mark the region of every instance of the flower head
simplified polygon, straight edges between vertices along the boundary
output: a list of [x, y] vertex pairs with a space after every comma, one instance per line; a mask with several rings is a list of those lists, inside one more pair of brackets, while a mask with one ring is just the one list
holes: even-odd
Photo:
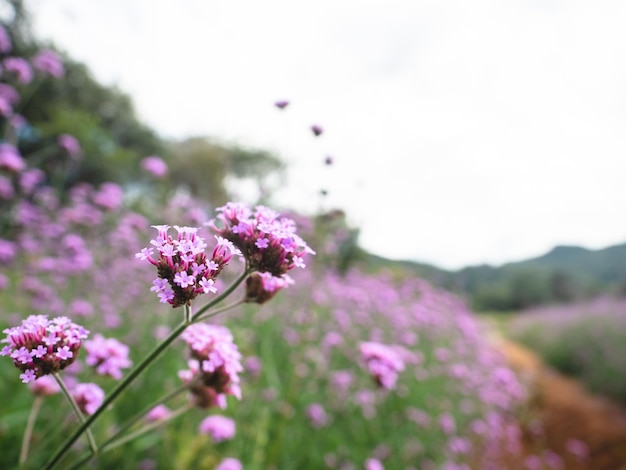
[[38, 70], [55, 78], [59, 78], [63, 76], [65, 71], [60, 57], [56, 52], [46, 49], [39, 52], [32, 60], [33, 67]]
[[122, 374], [121, 369], [127, 368], [132, 365], [132, 361], [128, 358], [129, 348], [114, 338], [105, 338], [100, 334], [96, 334], [92, 340], [85, 341], [85, 349], [87, 353], [86, 364], [95, 368], [97, 373], [101, 375], [108, 375], [118, 380], [122, 378]]
[[[198, 229], [194, 227], [185, 227], [173, 226], [178, 233], [177, 238], [172, 238], [168, 233], [170, 227], [166, 225], [153, 226], [157, 231], [157, 237], [150, 242], [154, 248], [144, 248], [141, 252], [136, 254], [136, 258], [148, 261], [157, 267], [158, 277], [153, 281], [153, 285], [150, 290], [156, 292], [162, 303], [169, 303], [175, 308], [189, 303], [200, 294], [216, 292], [215, 282], [224, 267], [233, 256], [235, 249], [228, 240], [218, 238], [218, 243], [213, 252], [213, 257], [209, 260], [205, 252], [207, 246], [203, 238], [197, 234]], [[158, 257], [152, 257], [155, 248], [158, 253]]]
[[20, 376], [25, 384], [38, 378], [64, 369], [73, 363], [82, 344], [82, 340], [86, 339], [89, 332], [66, 317], [57, 317], [49, 321], [46, 315], [32, 315], [22, 321], [22, 325], [2, 330], [8, 336], [0, 342], [8, 344], [0, 350], [0, 355], [6, 355], [13, 359], [14, 365], [23, 372]]
[[61, 391], [60, 387], [57, 382], [53, 377], [49, 376], [43, 376], [27, 384], [29, 388], [36, 396], [46, 396], [55, 394]]
[[217, 221], [221, 222], [221, 229], [216, 224], [216, 219], [207, 224], [220, 236], [232, 242], [236, 248], [240, 250], [251, 268], [262, 273], [267, 273], [276, 278], [281, 278], [290, 270], [296, 267], [305, 268], [304, 259], [307, 254], [315, 254], [313, 250], [297, 235], [295, 222], [291, 219], [284, 217], [264, 206], [256, 206], [253, 211], [248, 205], [241, 203], [229, 203], [217, 209], [219, 213]]
[[394, 388], [398, 375], [405, 367], [404, 362], [396, 351], [392, 348], [386, 345], [375, 342], [364, 342], [360, 344], [360, 352], [374, 381], [381, 387], [390, 390]]
[[143, 159], [140, 164], [142, 169], [147, 173], [156, 178], [162, 178], [166, 176], [168, 172], [168, 167], [166, 163], [160, 157], [154, 156], [150, 156]]
[[73, 136], [69, 134], [61, 134], [58, 138], [58, 145], [66, 151], [72, 159], [78, 159], [82, 152], [80, 144], [77, 139]]
[[246, 280], [246, 302], [254, 302], [260, 304], [262, 304], [269, 300], [281, 289], [293, 283], [293, 280], [286, 274], [280, 277], [276, 277], [267, 271], [262, 273], [252, 273]]
[[199, 426], [199, 432], [202, 434], [209, 434], [214, 442], [219, 442], [232, 439], [235, 435], [236, 431], [236, 426], [235, 421], [227, 417], [219, 415], [211, 415], [204, 419]]
[[26, 164], [16, 148], [9, 144], [0, 144], [0, 169], [5, 169], [12, 172], [19, 172], [23, 170], [26, 166]]
[[320, 136], [323, 132], [323, 128], [321, 126], [317, 125], [312, 125], [311, 128], [311, 130], [316, 137]]
[[150, 410], [146, 415], [146, 420], [149, 422], [161, 421], [165, 420], [171, 416], [171, 412], [168, 407], [162, 404], [159, 404]]
[[13, 73], [19, 83], [25, 85], [31, 82], [33, 77], [33, 74], [31, 66], [25, 59], [18, 57], [8, 57], [3, 60], [3, 66], [7, 72]]
[[104, 400], [105, 396], [104, 391], [97, 385], [93, 383], [79, 383], [70, 391], [73, 397], [81, 411], [89, 415], [93, 414], [100, 406]]
[[218, 465], [215, 470], [242, 470], [243, 466], [240, 461], [234, 458], [224, 458]]
[[199, 323], [189, 326], [180, 337], [189, 345], [191, 358], [189, 365], [190, 369], [179, 373], [182, 379], [188, 383], [194, 381], [190, 389], [197, 406], [204, 408], [218, 406], [222, 408], [226, 408], [226, 395], [232, 395], [241, 398], [238, 373], [242, 371], [241, 356], [230, 332], [226, 327]]

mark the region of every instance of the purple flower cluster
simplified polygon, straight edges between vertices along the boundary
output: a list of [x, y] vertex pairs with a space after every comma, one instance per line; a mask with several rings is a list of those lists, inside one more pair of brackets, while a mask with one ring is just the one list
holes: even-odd
[[235, 421], [227, 417], [219, 415], [210, 415], [201, 422], [199, 426], [199, 432], [202, 434], [209, 434], [214, 442], [220, 442], [232, 439], [236, 433], [236, 426]]
[[152, 226], [158, 231], [157, 237], [149, 242], [158, 250], [158, 258], [152, 257], [154, 248], [144, 248], [141, 252], [136, 254], [136, 259], [147, 260], [157, 268], [158, 277], [153, 281], [152, 291], [156, 292], [162, 303], [170, 303], [174, 308], [188, 304], [200, 294], [214, 293], [218, 290], [215, 286], [216, 279], [224, 267], [232, 258], [238, 252], [231, 242], [221, 237], [216, 237], [218, 243], [213, 251], [212, 258], [208, 260], [205, 250], [207, 246], [203, 238], [197, 235], [197, 228], [173, 226], [178, 233], [178, 237], [174, 239], [167, 234], [170, 226], [166, 225]]
[[57, 372], [67, 367], [75, 361], [83, 340], [87, 338], [89, 332], [66, 317], [57, 317], [49, 321], [46, 315], [31, 315], [23, 321], [21, 325], [3, 330], [7, 337], [0, 342], [9, 343], [0, 350], [0, 355], [9, 356], [13, 361], [15, 366], [23, 372], [20, 376], [23, 383], [28, 383], [42, 376]]
[[151, 156], [143, 158], [140, 164], [142, 169], [147, 173], [152, 176], [156, 178], [163, 178], [167, 175], [168, 171], [168, 167], [164, 160], [157, 156]]
[[78, 406], [84, 414], [92, 415], [100, 406], [103, 402], [105, 397], [104, 391], [96, 384], [92, 383], [80, 383], [72, 388], [71, 393]]
[[100, 334], [96, 334], [92, 340], [85, 341], [85, 349], [87, 353], [86, 364], [93, 367], [99, 375], [108, 375], [118, 380], [122, 378], [122, 369], [132, 366], [132, 361], [128, 358], [129, 348], [114, 338], [105, 338]]
[[190, 384], [190, 390], [198, 407], [205, 408], [217, 406], [221, 408], [226, 408], [226, 395], [232, 395], [240, 399], [241, 395], [238, 373], [242, 371], [241, 356], [230, 332], [226, 327], [199, 323], [189, 326], [183, 333], [181, 337], [190, 347], [191, 358], [188, 363], [190, 369], [178, 372], [183, 382]]
[[370, 374], [376, 383], [381, 387], [385, 389], [390, 390], [394, 388], [397, 380], [398, 374], [406, 367], [399, 354], [392, 348], [386, 345], [375, 342], [362, 342], [360, 346], [361, 355], [366, 364]]
[[[276, 212], [264, 206], [256, 206], [253, 211], [247, 204], [231, 202], [216, 210], [220, 213], [218, 217], [207, 224], [219, 235], [231, 241], [242, 253], [251, 269], [263, 273], [259, 283], [254, 283], [254, 287], [261, 287], [266, 288], [273, 292], [287, 285], [291, 282], [287, 272], [296, 267], [305, 268], [304, 257], [308, 254], [316, 254], [296, 232], [296, 224], [292, 219], [281, 216]], [[248, 297], [253, 301], [259, 296], [259, 292], [248, 292]], [[222, 224], [220, 229], [216, 224], [216, 219]]]

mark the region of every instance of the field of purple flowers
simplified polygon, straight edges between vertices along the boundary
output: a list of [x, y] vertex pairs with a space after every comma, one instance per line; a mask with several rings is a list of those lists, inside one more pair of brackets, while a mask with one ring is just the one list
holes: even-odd
[[[488, 340], [463, 300], [424, 281], [387, 272], [367, 273], [352, 270], [340, 275], [333, 267], [342, 233], [320, 234], [319, 221], [293, 215], [283, 216], [267, 208], [231, 203], [215, 210], [184, 195], [131, 197], [116, 183], [78, 184], [61, 192], [38, 166], [38, 159], [20, 152], [20, 134], [28, 123], [13, 111], [20, 99], [19, 88], [36, 74], [58, 77], [64, 72], [58, 56], [46, 50], [31, 58], [5, 59], [0, 90], [0, 110], [5, 128], [0, 150], [0, 325], [2, 329], [0, 367], [0, 468], [90, 468], [271, 469], [331, 468], [336, 469], [498, 469], [502, 456], [522, 451], [518, 409], [525, 407], [526, 389]], [[56, 167], [60, 178], [81, 160], [80, 142], [65, 134], [55, 143], [66, 157]], [[168, 172], [166, 164], [153, 155], [141, 162], [146, 174], [158, 179]], [[7, 53], [10, 47], [0, 33], [0, 51]]]
[[[400, 468], [467, 468], [472, 461], [495, 462], [501, 449], [519, 446], [519, 429], [511, 416], [523, 401], [524, 389], [499, 355], [487, 345], [475, 319], [461, 300], [418, 279], [394, 279], [388, 272], [375, 275], [350, 272], [343, 277], [311, 258], [309, 266], [293, 274], [293, 284], [262, 305], [246, 303], [210, 320], [210, 324], [228, 327], [240, 354], [240, 393], [224, 393], [221, 401], [200, 402], [185, 378], [190, 371], [186, 343], [179, 339], [92, 427], [94, 441], [107, 443], [134, 414], [140, 417], [129, 425], [130, 435], [146, 423], [157, 429], [104, 451], [98, 458], [101, 466], [136, 465], [145, 468], [215, 468], [223, 459], [236, 458], [247, 468]], [[180, 322], [180, 310], [159, 302], [152, 281], [156, 269], [136, 257], [155, 235], [148, 217], [123, 209], [121, 189], [109, 184], [103, 188], [76, 187], [66, 203], [61, 203], [47, 186], [13, 198], [11, 211], [16, 237], [1, 240], [3, 329], [8, 338], [28, 315], [64, 316], [89, 331], [72, 365], [61, 373], [84, 414], [91, 415], [118, 381]], [[2, 358], [1, 451], [3, 469], [17, 464], [32, 406], [39, 408], [32, 425], [25, 468], [40, 468], [78, 423], [47, 374], [35, 381], [25, 374], [20, 355]], [[202, 208], [180, 199], [161, 213], [177, 223], [193, 223]], [[233, 261], [232, 270], [214, 283], [218, 292], [244, 268]], [[63, 465], [79, 460], [89, 447], [80, 439]], [[320, 239], [317, 252], [332, 251], [333, 242]], [[307, 220], [300, 220], [302, 235], [307, 236]], [[239, 288], [234, 297], [249, 295]], [[209, 241], [209, 229], [203, 228], [205, 240]]]
[[606, 296], [594, 300], [565, 305], [535, 308], [524, 312], [511, 322], [507, 328], [511, 337], [533, 349], [552, 367], [570, 376], [578, 378], [591, 390], [626, 403], [626, 329], [626, 300]]

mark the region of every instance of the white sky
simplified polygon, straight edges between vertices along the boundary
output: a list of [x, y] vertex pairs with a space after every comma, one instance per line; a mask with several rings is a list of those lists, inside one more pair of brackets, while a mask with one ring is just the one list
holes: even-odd
[[[419, 260], [450, 269], [483, 262], [497, 264], [543, 254], [557, 244], [575, 244], [594, 249], [626, 241], [624, 210], [626, 206], [626, 3], [614, 0], [448, 0], [215, 0], [32, 0], [38, 36], [52, 39], [76, 59], [86, 62], [101, 82], [116, 85], [133, 96], [140, 117], [166, 137], [208, 135], [278, 152], [292, 167], [289, 186], [278, 195], [276, 202], [311, 211], [320, 207], [319, 188], [330, 191], [322, 206], [345, 208], [352, 223], [362, 229], [361, 245], [382, 256]], [[316, 140], [308, 129], [311, 124], [320, 124], [326, 132]], [[282, 113], [272, 102], [287, 98], [292, 104]], [[327, 154], [334, 156], [335, 165], [326, 168], [322, 161]]]

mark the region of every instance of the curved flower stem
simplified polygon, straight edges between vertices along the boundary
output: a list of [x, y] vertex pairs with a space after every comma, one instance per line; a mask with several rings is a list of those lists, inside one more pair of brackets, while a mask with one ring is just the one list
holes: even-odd
[[[51, 470], [80, 436], [125, 389], [176, 339], [180, 336], [190, 323], [183, 322], [174, 329], [167, 338], [154, 349], [126, 376], [119, 382], [117, 386], [105, 399], [99, 408], [91, 415], [86, 419], [84, 423], [69, 436], [63, 446], [59, 448], [56, 452], [44, 467], [43, 470]], [[220, 295], [204, 306], [193, 316], [190, 311], [185, 314], [185, 318], [190, 317], [192, 322], [208, 309], [217, 304], [223, 300], [234, 291], [237, 286], [242, 283], [245, 279], [252, 271], [247, 266], [240, 277]], [[191, 309], [187, 306], [184, 307]]]
[[73, 409], [82, 425], [85, 429], [84, 431], [86, 435], [90, 447], [93, 454], [95, 454], [98, 452], [98, 448], [96, 444], [92, 433], [87, 424], [87, 420], [62, 379], [59, 374], [55, 372], [52, 374], [55, 379], [59, 385], [62, 391], [72, 406]]
[[[101, 447], [100, 454], [101, 454], [120, 446], [154, 429], [163, 425], [184, 413], [194, 406], [191, 404], [187, 404], [171, 413], [171, 415], [164, 419], [146, 425], [127, 435], [118, 439], [111, 439]], [[93, 458], [95, 454], [87, 454], [72, 466], [67, 469], [69, 470], [76, 470]]]
[[19, 465], [21, 469], [27, 460], [30, 443], [35, 422], [39, 411], [43, 402], [43, 397], [40, 395], [36, 395], [29, 415], [27, 423], [22, 442], [19, 460]]
[[205, 312], [210, 308], [218, 304], [232, 293], [254, 270], [247, 267], [246, 268], [243, 273], [225, 290], [221, 294], [198, 310], [192, 317], [192, 322], [196, 322], [202, 315]]
[[217, 315], [225, 311], [233, 308], [244, 303], [245, 303], [245, 299], [241, 299], [228, 305], [223, 306], [218, 308], [203, 315], [195, 315], [193, 321], [191, 322], [196, 323]]

